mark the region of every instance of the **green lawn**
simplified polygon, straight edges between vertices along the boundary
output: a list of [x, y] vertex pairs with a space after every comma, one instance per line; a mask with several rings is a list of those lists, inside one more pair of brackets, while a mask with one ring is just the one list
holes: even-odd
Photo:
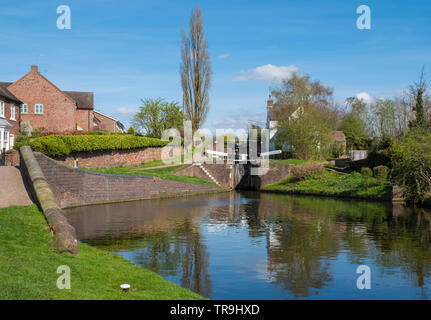
[[270, 160], [269, 163], [271, 165], [291, 164], [295, 165], [300, 164], [302, 164], [307, 163], [312, 161], [310, 160], [292, 159], [284, 159], [280, 160]]
[[[160, 276], [148, 270], [143, 269], [120, 257], [80, 243], [80, 256], [76, 257], [68, 253], [56, 254], [54, 236], [50, 234], [47, 224], [42, 214], [35, 205], [24, 207], [11, 207], [0, 209], [0, 299], [147, 299], [203, 299], [201, 296], [165, 280]], [[57, 280], [60, 275], [55, 272], [60, 265], [68, 265], [71, 270], [71, 290], [61, 290], [56, 287]], [[131, 285], [130, 291], [126, 293], [122, 292], [119, 286], [125, 282]]]
[[330, 171], [326, 171], [322, 174], [317, 175], [305, 180], [299, 181], [293, 177], [286, 178], [277, 183], [264, 187], [265, 190], [283, 191], [295, 193], [299, 193], [347, 196], [380, 199], [389, 199], [391, 194], [391, 186], [389, 182], [385, 181], [380, 181], [372, 177], [367, 180], [366, 182], [360, 173], [356, 172], [349, 174], [341, 174]]
[[197, 177], [183, 176], [174, 174], [173, 171], [179, 168], [183, 167], [183, 165], [153, 169], [146, 169], [144, 164], [134, 166], [124, 166], [109, 168], [100, 168], [84, 169], [90, 171], [103, 173], [110, 174], [121, 174], [144, 175], [157, 177], [163, 179], [179, 181], [199, 184], [212, 185], [217, 186], [216, 184], [208, 182]]

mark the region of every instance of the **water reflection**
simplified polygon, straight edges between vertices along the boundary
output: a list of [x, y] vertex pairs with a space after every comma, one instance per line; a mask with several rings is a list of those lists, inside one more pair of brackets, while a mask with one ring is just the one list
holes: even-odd
[[[418, 298], [427, 299], [431, 273], [431, 253], [430, 246], [431, 216], [428, 211], [411, 209], [398, 205], [384, 203], [291, 196], [247, 192], [222, 194], [173, 199], [153, 200], [77, 208], [68, 210], [68, 219], [76, 227], [79, 238], [95, 246], [120, 255], [145, 268], [151, 269], [166, 278], [207, 297], [228, 299], [235, 298], [277, 299], [294, 298], [334, 299], [357, 298]], [[356, 266], [367, 263], [372, 269], [373, 290], [367, 292], [356, 290]]]

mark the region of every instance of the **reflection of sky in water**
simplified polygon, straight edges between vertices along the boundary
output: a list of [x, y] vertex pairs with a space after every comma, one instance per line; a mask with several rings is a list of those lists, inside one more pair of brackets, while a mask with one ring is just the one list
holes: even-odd
[[[392, 208], [385, 204], [273, 195], [236, 194], [232, 193], [158, 202], [171, 210], [160, 218], [156, 214], [153, 220], [139, 221], [135, 218], [123, 221], [144, 224], [149, 231], [131, 238], [115, 239], [97, 237], [87, 242], [119, 255], [143, 267], [160, 273], [165, 279], [215, 299], [427, 299], [431, 281], [430, 227], [428, 223], [429, 213], [409, 212], [392, 216]], [[360, 290], [356, 289], [357, 266], [365, 264], [371, 267], [371, 290]], [[103, 211], [98, 219], [103, 220]], [[146, 209], [139, 208], [145, 215]]]

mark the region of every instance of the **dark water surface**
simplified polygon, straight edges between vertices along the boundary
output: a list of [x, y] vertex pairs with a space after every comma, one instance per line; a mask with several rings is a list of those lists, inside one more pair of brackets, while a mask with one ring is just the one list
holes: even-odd
[[[120, 255], [138, 265], [156, 272], [168, 280], [212, 299], [429, 299], [431, 295], [431, 215], [430, 211], [409, 209], [402, 206], [383, 203], [257, 193], [227, 193], [183, 198], [152, 200], [66, 209], [68, 219], [76, 228], [79, 239], [101, 249]], [[358, 290], [356, 283], [359, 276], [356, 272], [358, 265], [369, 265], [371, 272], [371, 290]]]

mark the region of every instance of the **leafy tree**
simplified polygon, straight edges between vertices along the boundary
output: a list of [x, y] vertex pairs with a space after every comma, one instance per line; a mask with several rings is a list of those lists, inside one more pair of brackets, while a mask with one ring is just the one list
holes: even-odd
[[394, 165], [394, 170], [393, 174], [396, 182], [407, 187], [407, 199], [411, 202], [416, 204], [424, 200], [426, 193], [430, 191], [431, 183], [431, 134], [428, 133], [421, 135], [412, 130], [404, 140], [394, 146], [393, 151], [392, 161]]
[[309, 75], [299, 75], [294, 73], [291, 78], [284, 80], [279, 88], [274, 89], [271, 94], [275, 99], [276, 112], [275, 116], [278, 120], [277, 145], [283, 145], [285, 141], [290, 145], [294, 155], [300, 159], [321, 158], [329, 155], [331, 146], [333, 139], [330, 132], [336, 128], [337, 118], [337, 111], [335, 108], [332, 97], [333, 92], [332, 88], [324, 86], [318, 81], [311, 81]]
[[205, 120], [209, 109], [209, 92], [212, 71], [209, 56], [207, 40], [205, 39], [203, 27], [203, 16], [200, 8], [196, 6], [191, 15], [190, 22], [190, 39], [187, 35], [186, 30], [182, 29], [183, 36], [182, 59], [182, 63], [180, 68], [181, 80], [183, 92], [183, 106], [186, 118], [192, 122], [192, 126], [193, 132], [198, 130]]
[[352, 111], [347, 116], [342, 124], [341, 129], [344, 133], [346, 137], [347, 143], [347, 149], [349, 150], [368, 149], [369, 142], [369, 138], [367, 132], [366, 124], [356, 112]]
[[140, 108], [139, 112], [135, 114], [132, 120], [133, 127], [144, 132], [148, 137], [161, 138], [162, 132], [167, 129], [175, 128], [181, 131], [183, 130], [183, 114], [181, 108], [177, 102], [167, 102], [160, 98], [154, 99], [147, 98], [147, 99], [142, 100], [143, 104]]
[[424, 104], [424, 95], [427, 88], [427, 84], [425, 80], [425, 73], [423, 68], [418, 82], [414, 82], [414, 84], [410, 86], [409, 90], [412, 97], [414, 97], [415, 103], [412, 108], [415, 115], [415, 119], [410, 122], [410, 128], [420, 130], [425, 130], [425, 131], [429, 129], [429, 124], [426, 118]]
[[127, 134], [134, 135], [135, 135], [135, 131], [133, 127], [132, 126], [130, 127], [129, 128], [127, 132]]

